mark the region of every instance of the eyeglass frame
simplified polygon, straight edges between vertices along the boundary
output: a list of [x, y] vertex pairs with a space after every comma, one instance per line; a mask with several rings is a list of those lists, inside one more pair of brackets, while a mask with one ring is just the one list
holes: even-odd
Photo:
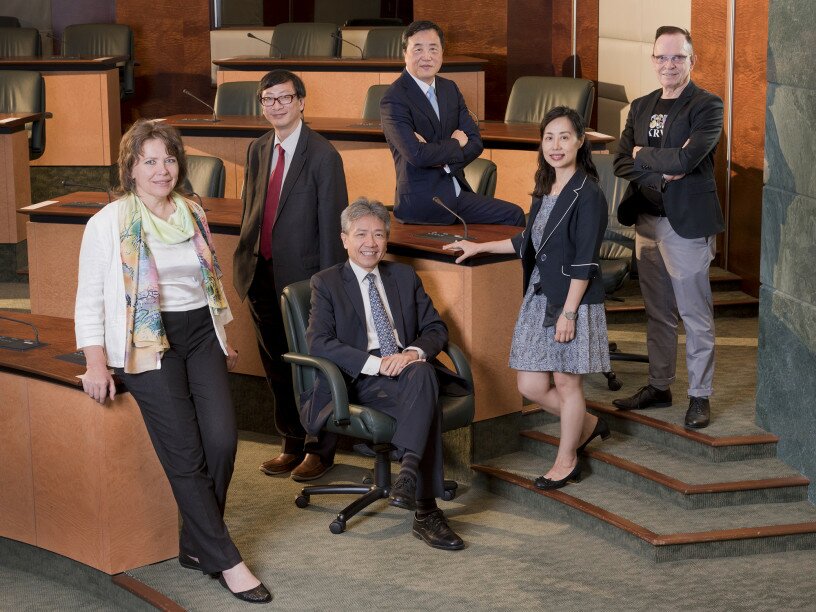
[[659, 56], [652, 55], [652, 60], [656, 62], [657, 64], [662, 65], [669, 63], [676, 65], [684, 62], [690, 58], [690, 55], [657, 55]]
[[[286, 94], [279, 96], [275, 97], [267, 96], [259, 96], [258, 101], [262, 107], [273, 107], [277, 101], [282, 107], [286, 107], [292, 104], [296, 98], [300, 99], [296, 92], [292, 94]], [[283, 98], [288, 98], [292, 98], [287, 102], [283, 102]], [[271, 101], [267, 104], [264, 103], [264, 99], [270, 100]]]

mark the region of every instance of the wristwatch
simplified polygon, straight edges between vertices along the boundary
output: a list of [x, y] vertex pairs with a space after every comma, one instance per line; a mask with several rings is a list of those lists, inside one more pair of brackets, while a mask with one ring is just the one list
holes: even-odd
[[567, 311], [563, 311], [562, 313], [566, 320], [576, 320], [577, 318], [577, 311], [570, 311], [572, 312]]

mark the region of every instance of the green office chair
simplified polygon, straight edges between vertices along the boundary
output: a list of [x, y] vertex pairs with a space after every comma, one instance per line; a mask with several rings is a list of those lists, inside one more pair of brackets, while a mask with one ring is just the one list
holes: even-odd
[[464, 168], [465, 177], [468, 183], [475, 193], [489, 197], [493, 197], [495, 193], [497, 180], [497, 167], [495, 163], [490, 160], [482, 158], [477, 158]]
[[40, 73], [32, 71], [0, 70], [0, 113], [40, 113], [40, 118], [26, 126], [29, 139], [29, 160], [35, 160], [42, 156], [45, 150], [46, 140], [45, 115], [46, 110], [45, 81]]
[[[327, 494], [350, 494], [359, 496], [340, 512], [330, 526], [330, 531], [336, 535], [345, 531], [348, 520], [377, 500], [389, 497], [391, 486], [390, 454], [394, 448], [390, 443], [395, 431], [395, 422], [390, 416], [368, 407], [349, 403], [347, 391], [342, 374], [334, 363], [326, 359], [309, 356], [306, 341], [311, 294], [309, 281], [302, 281], [286, 286], [280, 300], [289, 350], [284, 356], [284, 360], [292, 364], [295, 398], [314, 385], [316, 370], [320, 370], [328, 380], [333, 401], [333, 412], [324, 429], [330, 432], [369, 441], [375, 452], [374, 481], [372, 485], [333, 484], [304, 487], [296, 499], [296, 506], [306, 508], [312, 495]], [[472, 422], [474, 414], [473, 394], [465, 396], [441, 396], [443, 432], [468, 426]], [[469, 364], [460, 349], [450, 343], [447, 352], [457, 373], [472, 385], [472, 375]], [[457, 483], [445, 481], [446, 499], [453, 499]]]
[[17, 17], [11, 16], [0, 16], [0, 27], [17, 27], [17, 28], [21, 27], [20, 21]]
[[401, 39], [404, 27], [381, 27], [371, 29], [368, 33], [363, 49], [363, 57], [367, 59], [370, 58], [393, 58], [398, 59], [403, 57]]
[[222, 160], [216, 157], [195, 155], [187, 155], [187, 178], [181, 186], [183, 190], [196, 193], [201, 197], [223, 198], [225, 190], [225, 168]]
[[65, 27], [62, 38], [62, 47], [63, 55], [70, 56], [126, 56], [125, 64], [120, 69], [120, 93], [122, 98], [132, 97], [135, 87], [134, 62], [134, 44], [132, 31], [129, 26], [122, 24], [78, 24]]
[[575, 79], [567, 77], [555, 77], [525, 76], [516, 80], [511, 91], [505, 115], [505, 123], [540, 123], [548, 111], [555, 106], [567, 106], [576, 110], [588, 126], [592, 112], [595, 88], [593, 82], [585, 79]]
[[370, 85], [367, 91], [362, 114], [362, 119], [374, 122], [380, 122], [380, 103], [385, 93], [391, 85]]
[[254, 81], [239, 81], [235, 82], [226, 82], [219, 85], [216, 91], [214, 106], [217, 116], [231, 115], [250, 116], [262, 116], [263, 112], [257, 96], [258, 83]]
[[8, 58], [15, 57], [40, 57], [42, 54], [40, 32], [35, 28], [7, 27], [0, 27], [0, 57]]
[[275, 26], [272, 42], [273, 47], [269, 50], [271, 55], [280, 54], [285, 58], [310, 57], [336, 57], [338, 40], [332, 37], [332, 34], [338, 34], [338, 27], [332, 23], [293, 23], [282, 23]]

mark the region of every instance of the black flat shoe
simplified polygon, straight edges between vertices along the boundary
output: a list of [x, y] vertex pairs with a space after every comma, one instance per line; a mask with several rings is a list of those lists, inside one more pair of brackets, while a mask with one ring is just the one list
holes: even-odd
[[576, 453], [580, 453], [584, 451], [588, 444], [596, 437], [600, 436], [602, 440], [607, 440], [611, 435], [610, 429], [606, 421], [602, 418], [598, 417], [595, 427], [587, 440], [576, 448]]
[[222, 575], [219, 575], [218, 580], [221, 585], [226, 589], [236, 598], [242, 601], [250, 603], [267, 603], [272, 601], [273, 597], [266, 587], [261, 583], [252, 589], [240, 592], [232, 592]]
[[180, 552], [178, 556], [178, 561], [181, 566], [187, 569], [199, 571], [202, 571], [199, 561], [184, 553]]
[[536, 487], [541, 490], [552, 490], [561, 488], [571, 482], [575, 483], [580, 482], [581, 476], [581, 465], [580, 461], [576, 466], [565, 478], [558, 480], [552, 480], [542, 476], [538, 477], [534, 482]]

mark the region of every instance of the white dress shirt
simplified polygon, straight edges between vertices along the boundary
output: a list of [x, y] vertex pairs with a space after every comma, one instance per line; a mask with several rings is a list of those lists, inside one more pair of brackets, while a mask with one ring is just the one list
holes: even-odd
[[273, 143], [273, 151], [270, 170], [270, 176], [276, 165], [278, 156], [277, 144], [280, 144], [285, 153], [284, 168], [281, 184], [285, 181], [301, 133], [303, 122], [301, 118], [294, 130], [287, 138], [282, 141], [275, 135]]

